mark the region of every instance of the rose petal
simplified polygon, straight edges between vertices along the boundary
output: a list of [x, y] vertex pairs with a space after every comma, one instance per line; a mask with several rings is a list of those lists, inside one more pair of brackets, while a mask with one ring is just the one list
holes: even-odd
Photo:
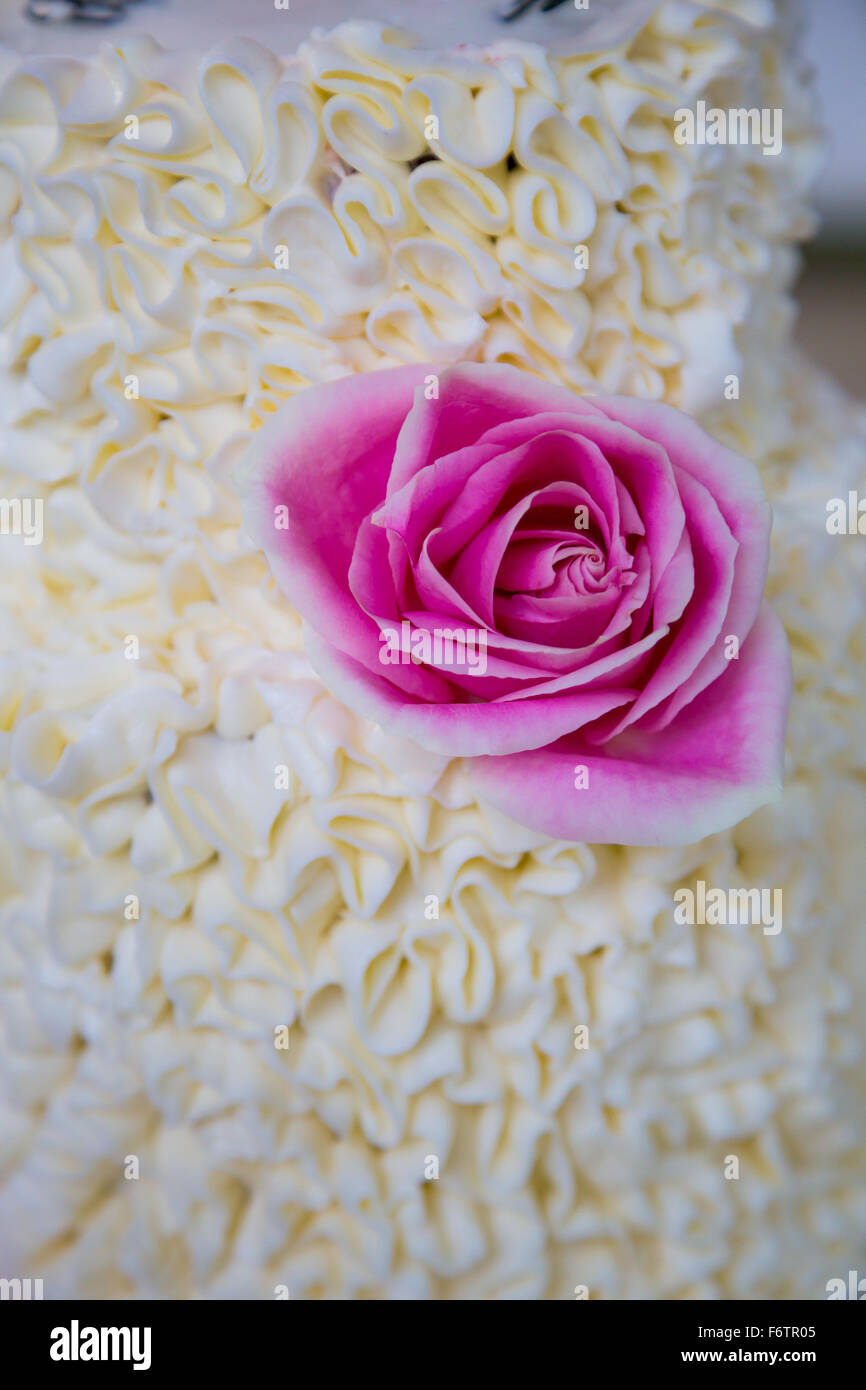
[[[477, 756], [481, 754], [505, 754], [536, 747], [586, 724], [635, 697], [632, 689], [613, 689], [570, 692], [535, 699], [473, 703], [413, 703], [385, 677], [377, 677], [366, 666], [336, 649], [310, 629], [305, 632], [306, 651], [313, 667], [330, 690], [352, 708], [383, 726], [396, 736], [410, 738], [428, 750], [448, 756]], [[403, 665], [397, 668], [401, 673], [409, 668]]]
[[[384, 496], [397, 437], [423, 369], [411, 366], [376, 373], [375, 390], [368, 375], [358, 374], [306, 390], [291, 398], [256, 434], [237, 480], [242, 495], [245, 527], [266, 553], [276, 580], [293, 605], [344, 651], [360, 655], [379, 639], [370, 620], [359, 608], [348, 588], [349, 566], [360, 523]], [[288, 529], [275, 530], [275, 506], [287, 507]]]
[[[560, 740], [559, 745], [510, 756], [478, 758], [469, 766], [479, 793], [500, 810], [545, 835], [565, 840], [652, 846], [688, 844], [733, 825], [775, 797], [781, 788], [786, 717], [792, 682], [789, 647], [781, 623], [765, 604], [739, 654], [722, 677], [690, 704], [671, 726], [650, 735], [633, 730], [600, 749], [588, 747], [579, 737]], [[575, 790], [574, 767], [588, 769], [588, 786]]]
[[[622, 420], [639, 432], [645, 431], [662, 443], [676, 469], [689, 473], [713, 495], [720, 511], [740, 547], [723, 635], [734, 634], [743, 643], [761, 606], [767, 569], [772, 512], [764, 493], [760, 475], [752, 462], [709, 437], [690, 417], [668, 405], [625, 397], [593, 398], [599, 409], [614, 419]], [[721, 644], [708, 652], [691, 676], [644, 722], [647, 728], [664, 727], [702, 690], [722, 672], [727, 661]]]
[[709, 491], [689, 475], [683, 475], [679, 481], [694, 566], [694, 588], [683, 617], [658, 669], [646, 684], [637, 700], [622, 719], [616, 722], [612, 730], [599, 731], [599, 740], [617, 735], [659, 704], [661, 700], [680, 687], [720, 636], [722, 624], [728, 609], [733, 583], [738, 546]]
[[507, 364], [495, 363], [459, 363], [440, 372], [429, 366], [415, 369], [425, 376], [435, 375], [438, 382], [438, 398], [427, 400], [423, 386], [416, 392], [414, 405], [399, 433], [389, 494], [402, 488], [419, 470], [432, 460], [478, 442], [484, 433], [500, 424], [549, 411], [577, 415], [602, 415], [589, 399], [575, 396], [568, 388], [551, 383]]

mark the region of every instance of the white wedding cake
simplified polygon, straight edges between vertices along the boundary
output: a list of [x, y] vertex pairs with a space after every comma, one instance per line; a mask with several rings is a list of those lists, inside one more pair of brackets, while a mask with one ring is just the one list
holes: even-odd
[[[490, 4], [388, 0], [130, 4], [114, 26], [27, 21], [22, 0], [0, 0], [0, 639], [0, 1276], [43, 1278], [46, 1298], [571, 1299], [818, 1298], [864, 1254], [862, 1045], [866, 968], [858, 867], [864, 836], [864, 541], [827, 534], [826, 503], [864, 484], [866, 421], [791, 345], [797, 246], [814, 228], [807, 197], [821, 148], [794, 7], [782, 0], [564, 5], [501, 23]], [[480, 803], [459, 769], [345, 708], [308, 665], [300, 624], [243, 526], [234, 475], [257, 429], [288, 398], [314, 384], [393, 364], [503, 361], [583, 394], [618, 394], [671, 403], [756, 464], [774, 511], [768, 598], [789, 634], [795, 672], [784, 795], [740, 824], [685, 849], [550, 842]], [[784, 929], [677, 922], [673, 894], [696, 883], [781, 889]], [[782, 145], [678, 142], [676, 112], [704, 107], [782, 112]]]

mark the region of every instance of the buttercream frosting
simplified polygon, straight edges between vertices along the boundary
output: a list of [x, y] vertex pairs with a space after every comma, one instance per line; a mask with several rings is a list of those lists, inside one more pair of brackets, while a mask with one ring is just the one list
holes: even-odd
[[[5, 1063], [0, 1102], [0, 1252], [4, 1273], [38, 1273], [50, 1297], [274, 1297], [490, 1298], [649, 1297], [822, 1297], [825, 1279], [843, 1268], [865, 1208], [854, 1094], [863, 971], [853, 847], [863, 841], [863, 577], [852, 549], [826, 535], [822, 501], [862, 479], [864, 419], [788, 348], [796, 243], [812, 226], [805, 196], [819, 145], [784, 4], [660, 5], [594, 50], [566, 52], [508, 37], [464, 51], [433, 50], [371, 22], [314, 33], [287, 59], [248, 39], [223, 43], [195, 61], [140, 37], [111, 39], [94, 58], [2, 54], [0, 165], [3, 491], [45, 500], [44, 545], [3, 537], [0, 684], [0, 1012]], [[253, 432], [283, 399], [312, 383], [408, 361], [504, 360], [583, 391], [624, 392], [675, 403], [757, 462], [776, 513], [769, 594], [792, 639], [796, 682], [785, 798], [739, 827], [682, 851], [547, 842], [474, 801], [459, 762], [432, 756], [353, 716], [324, 689], [305, 660], [299, 627], [242, 527], [232, 477]], [[734, 106], [785, 106], [784, 151], [677, 146], [672, 112], [718, 90]], [[775, 938], [741, 927], [676, 925], [672, 893], [692, 880], [782, 887], [786, 929]], [[727, 374], [739, 375], [740, 399], [722, 397]], [[741, 1180], [723, 1176], [730, 1153], [741, 1157]]]

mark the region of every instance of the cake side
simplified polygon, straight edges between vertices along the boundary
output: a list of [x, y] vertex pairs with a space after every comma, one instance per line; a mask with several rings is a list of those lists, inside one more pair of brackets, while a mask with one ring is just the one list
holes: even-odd
[[[308, 40], [290, 61], [243, 40], [191, 62], [144, 40], [108, 45], [93, 63], [6, 56], [0, 100], [0, 199], [4, 221], [2, 492], [45, 502], [42, 545], [4, 544], [0, 998], [6, 1066], [0, 1163], [0, 1253], [6, 1266], [45, 1277], [49, 1296], [271, 1297], [277, 1283], [301, 1297], [571, 1297], [577, 1284], [603, 1297], [816, 1297], [844, 1264], [863, 1205], [854, 1093], [857, 888], [849, 867], [864, 824], [856, 783], [864, 762], [855, 677], [864, 666], [862, 578], [823, 528], [823, 500], [862, 476], [863, 419], [788, 350], [793, 245], [811, 225], [803, 197], [816, 153], [815, 129], [786, 6], [664, 7], [618, 47], [564, 56], [512, 40], [439, 57], [355, 23]], [[475, 803], [456, 764], [425, 754], [352, 716], [313, 677], [299, 627], [241, 528], [232, 475], [252, 433], [283, 399], [313, 382], [408, 361], [463, 360], [507, 361], [585, 392], [620, 391], [686, 407], [756, 461], [776, 506], [770, 594], [792, 637], [797, 681], [785, 798], [738, 828], [682, 851], [551, 844]], [[696, 881], [783, 886], [785, 933], [674, 923], [673, 891]], [[783, 147], [678, 145], [675, 112], [698, 104], [784, 110]], [[725, 1181], [725, 1157], [740, 1155], [746, 1181]]]

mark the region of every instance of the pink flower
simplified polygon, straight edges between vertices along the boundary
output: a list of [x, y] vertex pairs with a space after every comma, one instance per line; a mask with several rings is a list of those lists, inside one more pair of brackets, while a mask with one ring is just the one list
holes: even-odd
[[646, 845], [689, 843], [731, 825], [773, 797], [780, 787], [785, 725], [791, 684], [788, 646], [781, 625], [763, 602], [771, 513], [754, 466], [709, 438], [692, 420], [670, 407], [629, 398], [583, 398], [506, 365], [461, 364], [443, 371], [413, 366], [347, 377], [297, 394], [258, 432], [242, 476], [247, 527], [265, 550], [279, 585], [306, 621], [307, 654], [324, 682], [350, 707], [432, 751], [466, 759], [478, 794], [520, 822], [556, 839]]

